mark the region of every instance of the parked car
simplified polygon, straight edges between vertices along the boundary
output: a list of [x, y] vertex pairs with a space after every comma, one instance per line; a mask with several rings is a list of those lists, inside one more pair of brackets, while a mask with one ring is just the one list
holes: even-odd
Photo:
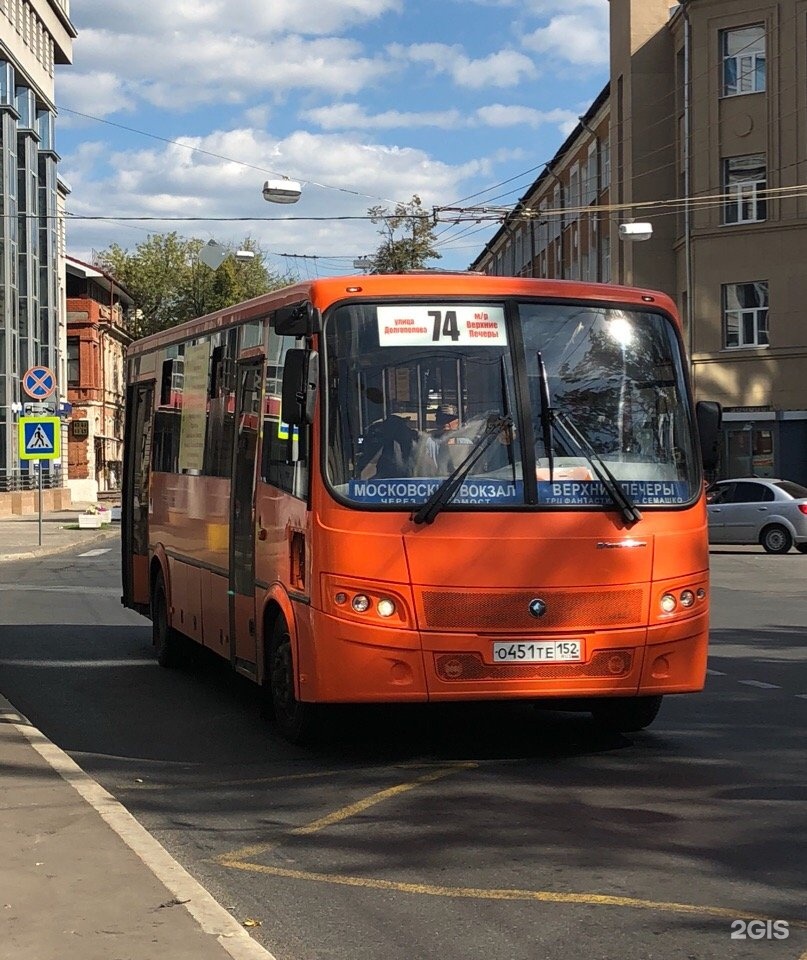
[[788, 480], [755, 478], [740, 478], [715, 482], [707, 491], [709, 541], [716, 544], [760, 544], [767, 553], [787, 553], [794, 545], [800, 553], [807, 553], [807, 488]]

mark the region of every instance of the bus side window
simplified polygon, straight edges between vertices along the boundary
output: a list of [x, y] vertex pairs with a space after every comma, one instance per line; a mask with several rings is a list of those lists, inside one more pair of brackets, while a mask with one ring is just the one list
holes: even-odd
[[306, 462], [292, 460], [289, 455], [297, 428], [284, 423], [280, 419], [283, 367], [286, 351], [295, 347], [295, 338], [291, 336], [279, 336], [272, 327], [270, 331], [267, 365], [261, 472], [263, 481], [300, 499], [307, 499], [308, 475], [308, 466]]

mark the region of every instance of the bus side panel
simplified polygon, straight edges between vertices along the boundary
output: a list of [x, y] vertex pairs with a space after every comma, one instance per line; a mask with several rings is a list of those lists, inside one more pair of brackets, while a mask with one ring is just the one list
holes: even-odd
[[136, 555], [131, 557], [132, 591], [132, 606], [149, 608], [151, 600], [150, 596], [149, 557]]
[[201, 584], [203, 639], [205, 646], [224, 657], [229, 659], [230, 651], [228, 594], [229, 584], [226, 577], [207, 570], [201, 570]]
[[169, 558], [171, 589], [172, 621], [175, 628], [185, 635], [198, 642], [202, 642], [202, 616], [199, 568], [188, 564], [174, 558]]

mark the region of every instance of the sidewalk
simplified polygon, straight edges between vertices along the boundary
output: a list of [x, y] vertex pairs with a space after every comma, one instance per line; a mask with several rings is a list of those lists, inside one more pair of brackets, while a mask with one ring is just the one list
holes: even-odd
[[[0, 694], [0, 928], [0, 960], [273, 960], [272, 955], [250, 937], [249, 933], [190, 876], [124, 807], [28, 721]], [[38, 546], [38, 516], [0, 519], [0, 562], [37, 557], [110, 540], [120, 534], [118, 522], [100, 530], [70, 529], [82, 508], [43, 516], [43, 547]], [[3, 627], [0, 623], [0, 692], [2, 688]]]
[[14, 560], [34, 559], [39, 557], [68, 551], [75, 547], [90, 546], [120, 535], [120, 522], [114, 522], [97, 529], [78, 529], [78, 515], [84, 512], [86, 504], [74, 503], [69, 510], [42, 514], [42, 547], [39, 546], [39, 514], [4, 517], [0, 519], [0, 562]]

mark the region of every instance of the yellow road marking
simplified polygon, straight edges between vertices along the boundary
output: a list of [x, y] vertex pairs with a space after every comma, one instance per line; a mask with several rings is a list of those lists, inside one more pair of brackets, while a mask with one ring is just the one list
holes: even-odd
[[[341, 822], [382, 802], [412, 790], [421, 785], [433, 782], [455, 773], [477, 768], [478, 764], [470, 761], [455, 763], [448, 767], [443, 766], [415, 779], [375, 793], [364, 799], [341, 808], [308, 824], [290, 830], [286, 835], [310, 835], [336, 823]], [[227, 866], [269, 851], [282, 843], [282, 837], [272, 842], [247, 846], [214, 858], [214, 862]]]
[[[658, 901], [591, 893], [565, 893], [550, 891], [453, 887], [395, 881], [290, 869], [234, 860], [225, 855], [216, 859], [221, 865], [235, 869], [292, 879], [304, 880], [429, 896], [506, 901], [525, 901], [585, 905], [601, 905], [732, 919], [749, 915], [745, 909], [715, 907], [692, 904]], [[789, 926], [807, 930], [807, 921], [789, 920]], [[761, 920], [776, 920], [781, 918], [754, 913], [754, 918]], [[807, 960], [806, 954], [799, 960]]]
[[294, 835], [306, 835], [315, 833], [333, 824], [343, 821], [372, 807], [387, 800], [412, 790], [421, 785], [433, 782], [460, 771], [475, 768], [477, 764], [469, 762], [456, 764], [449, 768], [444, 768], [425, 774], [413, 781], [408, 782], [383, 790], [355, 803], [346, 806], [308, 824], [294, 829], [289, 832]]
[[[270, 851], [282, 842], [282, 837], [273, 842], [248, 846], [215, 857], [214, 861], [223, 867], [285, 878], [429, 896], [501, 901], [523, 901], [583, 905], [608, 906], [727, 919], [733, 919], [747, 915], [749, 911], [703, 905], [649, 900], [592, 893], [566, 893], [551, 891], [455, 887], [298, 870], [255, 863], [247, 859]], [[459, 762], [432, 771], [415, 779], [380, 791], [288, 832], [286, 836], [310, 835], [348, 819], [378, 804], [455, 773], [479, 767], [477, 762]], [[807, 921], [789, 920], [789, 926], [807, 930]], [[754, 919], [776, 920], [781, 918], [754, 913]], [[807, 960], [807, 951], [798, 959]]]

